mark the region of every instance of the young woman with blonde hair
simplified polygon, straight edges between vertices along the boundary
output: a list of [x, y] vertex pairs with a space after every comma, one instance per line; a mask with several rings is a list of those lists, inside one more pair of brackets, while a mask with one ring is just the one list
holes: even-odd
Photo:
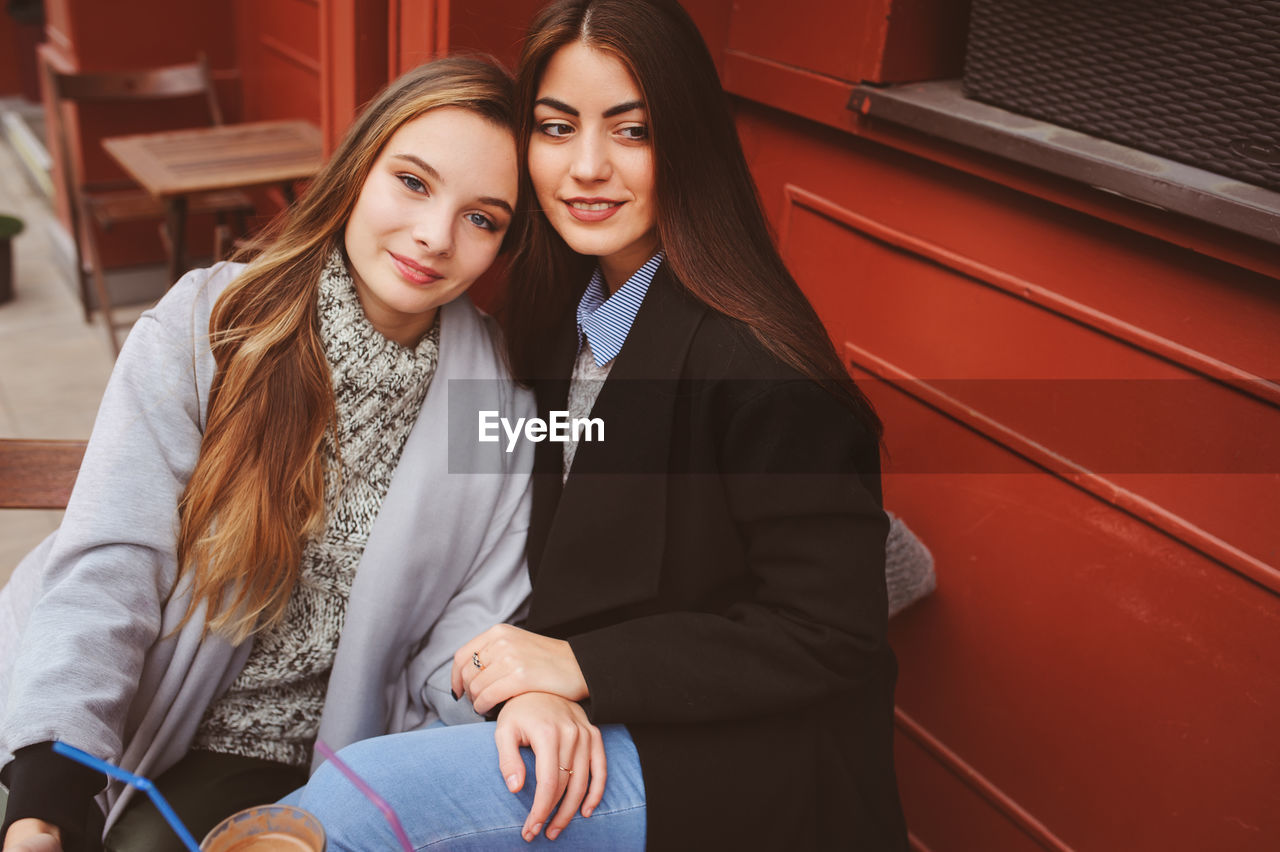
[[460, 641], [519, 612], [529, 589], [522, 556], [528, 517], [528, 452], [475, 441], [475, 413], [465, 430], [467, 406], [514, 418], [531, 414], [531, 399], [509, 382], [493, 325], [463, 294], [499, 253], [518, 209], [510, 78], [486, 60], [458, 58], [429, 63], [394, 82], [364, 111], [295, 209], [262, 240], [263, 251], [247, 265], [227, 263], [189, 273], [133, 328], [112, 377], [61, 529], [25, 559], [0, 597], [0, 738], [14, 758], [2, 772], [8, 791], [3, 849], [98, 849], [136, 850], [181, 848], [148, 802], [113, 784], [97, 799], [106, 779], [52, 753], [57, 739], [154, 779], [198, 837], [226, 814], [277, 798], [305, 781], [317, 735], [335, 747], [377, 734], [478, 717], [450, 694], [449, 663]]

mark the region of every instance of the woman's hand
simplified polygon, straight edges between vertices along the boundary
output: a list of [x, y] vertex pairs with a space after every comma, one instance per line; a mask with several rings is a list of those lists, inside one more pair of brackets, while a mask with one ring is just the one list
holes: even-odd
[[35, 818], [24, 818], [13, 821], [4, 839], [3, 852], [61, 852], [60, 829], [56, 826]]
[[569, 643], [537, 634], [506, 624], [500, 624], [486, 631], [461, 647], [455, 655], [451, 673], [454, 695], [468, 694], [477, 713], [484, 714], [501, 703], [526, 692], [546, 692], [574, 702], [588, 698], [588, 688]]
[[589, 817], [602, 800], [607, 774], [605, 750], [600, 730], [590, 723], [580, 705], [559, 696], [534, 692], [511, 697], [499, 713], [495, 734], [500, 768], [509, 790], [514, 793], [522, 789], [525, 782], [525, 765], [519, 750], [521, 746], [530, 746], [535, 756], [535, 793], [532, 808], [521, 832], [525, 841], [532, 841], [542, 829], [557, 801], [562, 802], [545, 835], [553, 841], [569, 823], [580, 806], [583, 818]]

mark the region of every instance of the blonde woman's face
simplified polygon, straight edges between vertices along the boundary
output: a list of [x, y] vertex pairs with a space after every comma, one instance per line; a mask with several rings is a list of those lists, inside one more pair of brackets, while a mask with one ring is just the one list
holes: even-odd
[[620, 59], [577, 42], [561, 48], [548, 62], [535, 99], [533, 133], [529, 144], [528, 171], [540, 205], [553, 227], [576, 253], [598, 256], [608, 284], [615, 290], [658, 250], [653, 152], [649, 136], [648, 117], [640, 88]]
[[516, 146], [511, 132], [461, 108], [446, 107], [430, 111], [404, 124], [394, 133], [372, 167], [344, 230], [344, 245], [362, 307], [371, 324], [386, 337], [407, 346], [414, 346], [431, 327], [437, 308], [464, 293], [494, 261], [511, 219], [517, 195]]

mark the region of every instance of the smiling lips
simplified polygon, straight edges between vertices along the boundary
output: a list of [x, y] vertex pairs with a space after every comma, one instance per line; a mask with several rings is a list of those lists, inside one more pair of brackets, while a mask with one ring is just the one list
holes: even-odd
[[585, 222], [599, 222], [608, 219], [622, 206], [624, 202], [601, 198], [573, 198], [563, 201], [569, 212], [575, 219]]
[[423, 266], [403, 256], [394, 253], [390, 253], [399, 272], [409, 282], [420, 285], [430, 284], [441, 279], [445, 276], [430, 267]]

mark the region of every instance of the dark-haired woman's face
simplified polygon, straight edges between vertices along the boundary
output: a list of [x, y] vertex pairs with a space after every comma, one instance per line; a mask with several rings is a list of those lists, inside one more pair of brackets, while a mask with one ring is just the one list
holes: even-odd
[[547, 64], [537, 94], [534, 109], [534, 132], [529, 144], [528, 169], [540, 204], [554, 228], [575, 252], [599, 257], [608, 285], [615, 290], [658, 250], [653, 154], [649, 138], [648, 118], [639, 87], [625, 66], [615, 57], [577, 42], [560, 49]]

